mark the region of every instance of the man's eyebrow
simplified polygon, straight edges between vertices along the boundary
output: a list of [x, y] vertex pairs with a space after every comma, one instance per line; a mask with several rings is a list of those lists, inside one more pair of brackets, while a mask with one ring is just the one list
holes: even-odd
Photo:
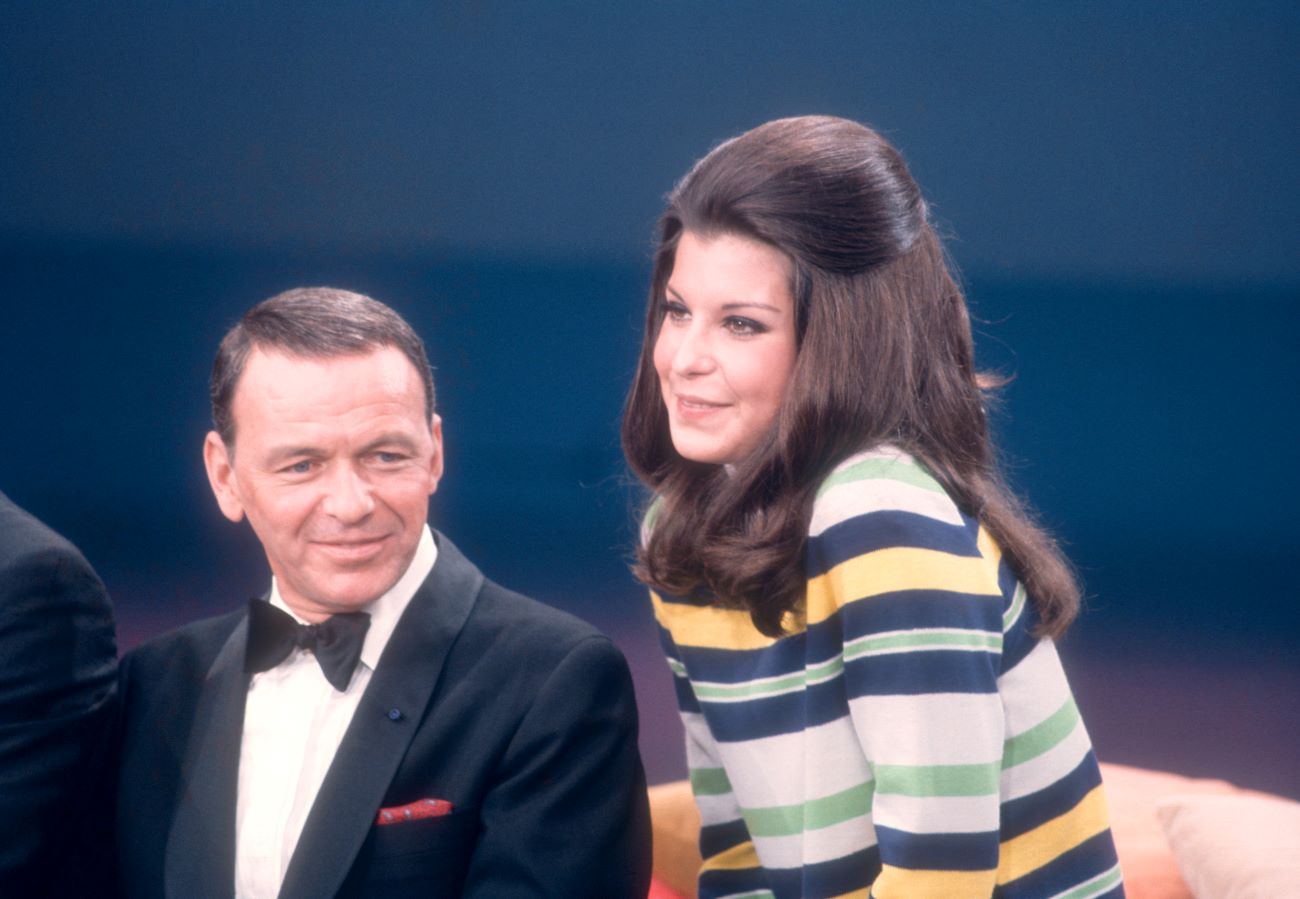
[[395, 446], [407, 450], [415, 450], [416, 442], [408, 435], [399, 433], [381, 434], [367, 442], [358, 450], [358, 454], [365, 454], [385, 446]]
[[304, 457], [314, 457], [320, 455], [320, 451], [316, 448], [308, 446], [292, 445], [273, 447], [266, 456], [268, 465], [273, 466], [291, 458]]

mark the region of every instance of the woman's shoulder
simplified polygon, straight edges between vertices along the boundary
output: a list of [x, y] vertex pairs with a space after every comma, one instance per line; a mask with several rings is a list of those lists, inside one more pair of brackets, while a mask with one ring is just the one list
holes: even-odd
[[923, 463], [905, 450], [889, 445], [881, 445], [849, 456], [837, 465], [819, 486], [815, 496], [809, 528], [810, 536], [815, 536], [846, 520], [879, 512], [898, 512], [959, 526], [966, 524], [964, 517], [944, 488]]

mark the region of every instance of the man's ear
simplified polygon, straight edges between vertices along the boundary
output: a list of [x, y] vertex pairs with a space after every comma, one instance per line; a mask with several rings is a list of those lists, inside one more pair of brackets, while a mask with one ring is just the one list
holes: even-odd
[[232, 459], [223, 440], [215, 431], [210, 431], [206, 436], [203, 448], [203, 457], [209, 482], [223, 515], [233, 522], [238, 522], [244, 518], [244, 510], [235, 488], [235, 476]]
[[429, 495], [432, 495], [436, 490], [444, 470], [444, 446], [442, 437], [441, 416], [434, 414], [431, 421], [431, 431], [433, 446], [433, 451], [430, 463]]

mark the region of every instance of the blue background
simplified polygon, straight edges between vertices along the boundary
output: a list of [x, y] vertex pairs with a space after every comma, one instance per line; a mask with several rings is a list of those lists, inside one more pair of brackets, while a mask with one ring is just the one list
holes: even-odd
[[448, 468], [432, 516], [494, 579], [585, 616], [615, 636], [632, 661], [642, 705], [644, 754], [653, 781], [682, 775], [680, 738], [646, 603], [624, 568], [639, 496], [629, 483], [616, 442], [621, 401], [635, 358], [655, 217], [671, 183], [717, 141], [775, 116], [825, 111], [875, 124], [903, 150], [937, 214], [970, 293], [982, 366], [1013, 375], [996, 423], [1011, 478], [1064, 541], [1086, 580], [1089, 607], [1062, 647], [1101, 757], [1217, 777], [1300, 796], [1300, 591], [1297, 587], [1296, 383], [1300, 383], [1300, 174], [1300, 15], [1291, 3], [1023, 5], [708, 4], [665, 3], [635, 9], [607, 4], [27, 4], [0, 7], [0, 489], [80, 543], [114, 592], [123, 647], [178, 623], [233, 607], [267, 582], [255, 539], [220, 518], [201, 472], [208, 367], [218, 339], [246, 307], [289, 286], [326, 283], [370, 293], [404, 313], [430, 345], [446, 429]]

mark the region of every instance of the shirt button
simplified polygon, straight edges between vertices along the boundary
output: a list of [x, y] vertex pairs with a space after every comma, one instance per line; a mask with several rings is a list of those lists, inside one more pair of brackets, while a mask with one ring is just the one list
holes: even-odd
[[403, 717], [403, 713], [398, 708], [391, 708], [387, 713], [388, 718], [393, 721], [398, 721]]

